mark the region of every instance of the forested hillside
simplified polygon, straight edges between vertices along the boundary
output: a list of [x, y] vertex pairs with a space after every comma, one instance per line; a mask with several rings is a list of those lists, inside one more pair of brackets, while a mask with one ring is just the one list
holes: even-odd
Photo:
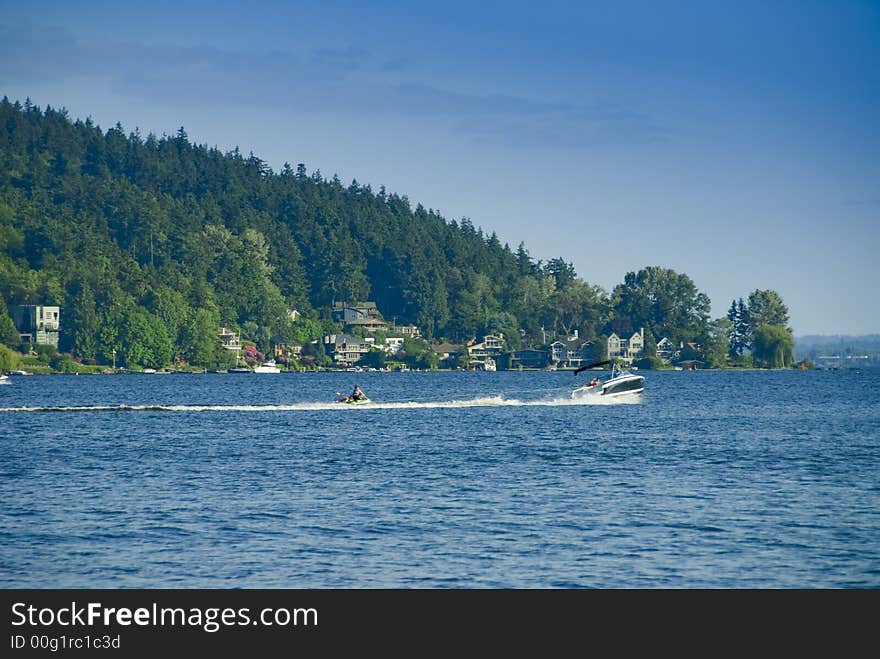
[[260, 158], [191, 143], [182, 127], [174, 137], [125, 133], [120, 125], [105, 131], [88, 120], [72, 120], [65, 111], [4, 100], [0, 104], [0, 291], [6, 303], [61, 304], [63, 312], [62, 348], [85, 358], [106, 358], [110, 349], [124, 338], [151, 338], [153, 350], [178, 352], [193, 362], [203, 361], [219, 325], [235, 326], [264, 348], [273, 336], [302, 339], [321, 330], [313, 324], [291, 327], [286, 310], [291, 307], [317, 320], [333, 301], [374, 299], [385, 317], [418, 325], [425, 336], [461, 341], [489, 329], [518, 337], [520, 327], [532, 338], [579, 328], [588, 335], [607, 319], [608, 307], [603, 292], [578, 280], [572, 267], [560, 259], [536, 263], [521, 244], [515, 252], [465, 219], [451, 222], [400, 195], [308, 172], [303, 164], [273, 172]]

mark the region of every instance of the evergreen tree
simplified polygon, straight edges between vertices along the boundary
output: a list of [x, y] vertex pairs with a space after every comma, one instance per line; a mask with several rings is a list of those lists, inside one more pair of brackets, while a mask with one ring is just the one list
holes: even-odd
[[772, 290], [755, 290], [748, 297], [749, 323], [753, 333], [763, 325], [774, 325], [787, 327], [789, 320], [788, 309], [777, 292]]
[[751, 334], [750, 315], [747, 307], [741, 297], [739, 301], [733, 300], [727, 314], [727, 320], [729, 324], [728, 344], [729, 342], [728, 355], [733, 361], [742, 356], [745, 351], [751, 348]]
[[745, 303], [743, 298], [739, 298], [737, 305], [737, 330], [739, 342], [738, 346], [740, 355], [746, 350], [750, 350], [752, 346], [752, 317], [749, 308]]
[[0, 343], [14, 347], [20, 343], [20, 337], [8, 312], [6, 304], [2, 297], [0, 297]]

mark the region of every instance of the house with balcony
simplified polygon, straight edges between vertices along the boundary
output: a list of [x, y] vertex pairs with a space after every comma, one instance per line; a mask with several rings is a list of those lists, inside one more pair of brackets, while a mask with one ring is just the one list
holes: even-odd
[[577, 368], [584, 364], [585, 356], [585, 350], [591, 343], [579, 338], [579, 333], [576, 328], [570, 336], [557, 340], [550, 344], [550, 362], [557, 367], [566, 368]]
[[375, 303], [371, 301], [364, 302], [341, 302], [335, 303], [331, 315], [333, 320], [341, 325], [344, 331], [350, 331], [356, 328], [360, 328], [370, 332], [388, 329], [388, 324], [383, 320]]
[[468, 343], [467, 348], [470, 365], [476, 368], [485, 367], [488, 363], [493, 362], [504, 352], [504, 338], [502, 333], [498, 335], [488, 335], [484, 336], [482, 341], [478, 343], [474, 340]]
[[8, 309], [22, 343], [53, 346], [57, 349], [60, 330], [60, 307], [44, 305], [10, 305]]
[[640, 356], [644, 348], [644, 328], [641, 328], [639, 332], [635, 332], [628, 338], [623, 338], [614, 333], [610, 335], [607, 341], [607, 347], [608, 359], [613, 360], [631, 362]]
[[656, 356], [666, 363], [670, 363], [672, 359], [676, 356], [676, 348], [672, 341], [666, 337], [662, 337], [657, 343], [656, 348]]
[[352, 366], [371, 350], [373, 342], [356, 336], [345, 334], [335, 334], [325, 336], [323, 342], [325, 350], [331, 357], [335, 365], [339, 367], [348, 367]]
[[225, 327], [221, 327], [218, 332], [221, 343], [224, 349], [237, 352], [242, 349], [240, 338], [240, 335], [236, 332]]

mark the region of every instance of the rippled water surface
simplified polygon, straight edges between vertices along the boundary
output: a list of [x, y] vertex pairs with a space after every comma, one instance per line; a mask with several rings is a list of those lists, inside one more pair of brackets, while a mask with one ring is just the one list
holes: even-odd
[[[880, 372], [647, 372], [647, 391], [639, 404], [573, 405], [568, 394], [581, 380], [568, 373], [440, 373], [157, 375], [15, 377], [0, 393], [0, 587], [208, 587], [361, 588], [390, 587], [880, 588]], [[338, 391], [347, 392], [357, 381], [375, 403], [361, 408], [331, 404]]]

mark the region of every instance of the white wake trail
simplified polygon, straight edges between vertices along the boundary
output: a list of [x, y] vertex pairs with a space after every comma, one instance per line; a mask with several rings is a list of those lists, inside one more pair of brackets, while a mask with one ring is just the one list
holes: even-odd
[[284, 404], [258, 405], [118, 405], [12, 407], [0, 408], [0, 413], [73, 413], [96, 412], [112, 413], [133, 412], [170, 412], [185, 413], [208, 412], [246, 412], [253, 413], [295, 411], [356, 411], [406, 409], [469, 408], [492, 407], [565, 406], [600, 405], [612, 405], [639, 402], [638, 400], [606, 399], [599, 397], [583, 399], [573, 399], [569, 397], [562, 397], [531, 400], [523, 400], [498, 395], [469, 399], [457, 399], [442, 401], [406, 401], [372, 402], [362, 405], [350, 405], [334, 402], [311, 402]]

